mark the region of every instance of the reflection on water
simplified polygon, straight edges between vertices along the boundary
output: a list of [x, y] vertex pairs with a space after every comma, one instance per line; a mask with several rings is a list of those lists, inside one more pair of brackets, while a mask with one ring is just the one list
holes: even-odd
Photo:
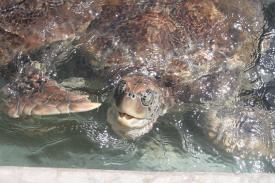
[[[157, 123], [152, 131], [139, 139], [134, 141], [124, 139], [117, 136], [106, 122], [106, 117], [107, 103], [99, 109], [95, 111], [78, 114], [42, 117], [27, 117], [19, 119], [11, 119], [0, 112], [0, 165], [33, 166], [60, 167], [94, 168], [105, 169], [144, 170], [150, 170], [193, 171], [236, 172], [274, 172], [275, 161], [272, 156], [259, 156], [243, 157], [238, 154], [227, 153], [226, 151], [205, 138], [204, 133], [201, 129], [200, 124], [195, 125], [194, 121], [205, 120], [205, 111], [195, 106], [191, 106], [191, 110], [186, 113], [175, 111], [159, 118]], [[255, 65], [248, 69], [244, 77], [249, 81], [249, 90], [243, 92], [243, 98], [245, 105], [250, 107], [259, 106], [258, 114], [267, 109], [271, 111], [275, 109], [275, 61], [274, 57], [275, 53], [275, 33], [272, 20], [263, 35], [256, 59]], [[270, 123], [268, 134], [271, 138], [267, 140], [270, 147], [274, 142], [273, 138], [275, 135], [273, 128], [274, 118], [268, 113], [264, 122]], [[74, 69], [69, 63], [59, 70], [59, 79], [69, 77], [71, 73], [75, 73]], [[239, 128], [246, 132], [250, 130], [259, 130], [256, 128], [250, 127], [259, 123], [251, 118], [250, 122]], [[97, 84], [100, 89], [103, 85], [100, 80], [92, 86], [87, 86], [87, 91], [94, 92]], [[54, 58], [44, 54], [42, 57], [47, 60]], [[85, 77], [85, 73], [78, 72], [76, 76]], [[58, 55], [66, 60], [68, 55]], [[70, 59], [77, 59], [70, 55]], [[264, 133], [263, 129], [260, 129], [261, 133]], [[272, 12], [272, 8], [267, 10]], [[5, 81], [0, 81], [1, 85]], [[80, 60], [83, 58], [76, 58]]]

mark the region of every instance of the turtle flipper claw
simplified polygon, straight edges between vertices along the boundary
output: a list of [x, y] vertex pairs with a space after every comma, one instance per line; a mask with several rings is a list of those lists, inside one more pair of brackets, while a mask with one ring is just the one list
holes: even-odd
[[22, 116], [39, 115], [43, 116], [44, 115], [52, 115], [72, 113], [89, 111], [99, 107], [102, 103], [95, 103], [90, 101], [87, 95], [77, 94], [73, 92], [65, 90], [64, 88], [60, 86], [54, 81], [49, 81], [45, 84], [41, 90], [31, 94], [27, 94], [22, 96], [18, 96], [17, 98], [12, 98], [7, 100], [6, 103], [7, 106], [6, 111], [9, 116], [15, 118]]

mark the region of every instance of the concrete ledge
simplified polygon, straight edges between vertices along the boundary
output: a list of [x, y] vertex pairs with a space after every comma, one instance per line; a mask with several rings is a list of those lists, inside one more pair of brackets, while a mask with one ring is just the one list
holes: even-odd
[[84, 169], [73, 169], [51, 168], [41, 168], [19, 167], [0, 167], [0, 183], [173, 183], [186, 182], [190, 183], [194, 182], [205, 183], [245, 183], [260, 182], [264, 183], [275, 182], [275, 174], [244, 174], [222, 173], [194, 173], [172, 172], [149, 172], [127, 171], [100, 170]]

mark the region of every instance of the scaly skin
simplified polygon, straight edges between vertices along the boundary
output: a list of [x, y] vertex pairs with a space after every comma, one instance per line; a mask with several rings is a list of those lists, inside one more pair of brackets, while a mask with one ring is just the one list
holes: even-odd
[[154, 123], [158, 117], [166, 112], [169, 107], [169, 103], [171, 99], [166, 96], [169, 92], [164, 89], [160, 89], [160, 86], [157, 81], [151, 78], [145, 77], [142, 75], [127, 75], [121, 79], [118, 85], [114, 92], [114, 97], [112, 102], [112, 106], [108, 109], [107, 120], [110, 124], [115, 132], [121, 136], [129, 138], [134, 139], [148, 132], [152, 129]]

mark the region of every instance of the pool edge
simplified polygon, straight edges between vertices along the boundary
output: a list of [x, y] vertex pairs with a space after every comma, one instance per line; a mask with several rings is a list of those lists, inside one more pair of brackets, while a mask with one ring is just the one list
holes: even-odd
[[107, 183], [111, 182], [128, 183], [135, 183], [139, 182], [144, 183], [159, 183], [194, 182], [213, 183], [217, 182], [222, 183], [242, 183], [261, 182], [266, 183], [275, 181], [275, 174], [261, 173], [246, 173], [236, 174], [232, 173], [196, 172], [154, 172], [132, 171], [110, 170], [84, 169], [56, 168], [28, 167], [0, 166], [0, 183], [49, 183], [53, 182], [64, 183]]

